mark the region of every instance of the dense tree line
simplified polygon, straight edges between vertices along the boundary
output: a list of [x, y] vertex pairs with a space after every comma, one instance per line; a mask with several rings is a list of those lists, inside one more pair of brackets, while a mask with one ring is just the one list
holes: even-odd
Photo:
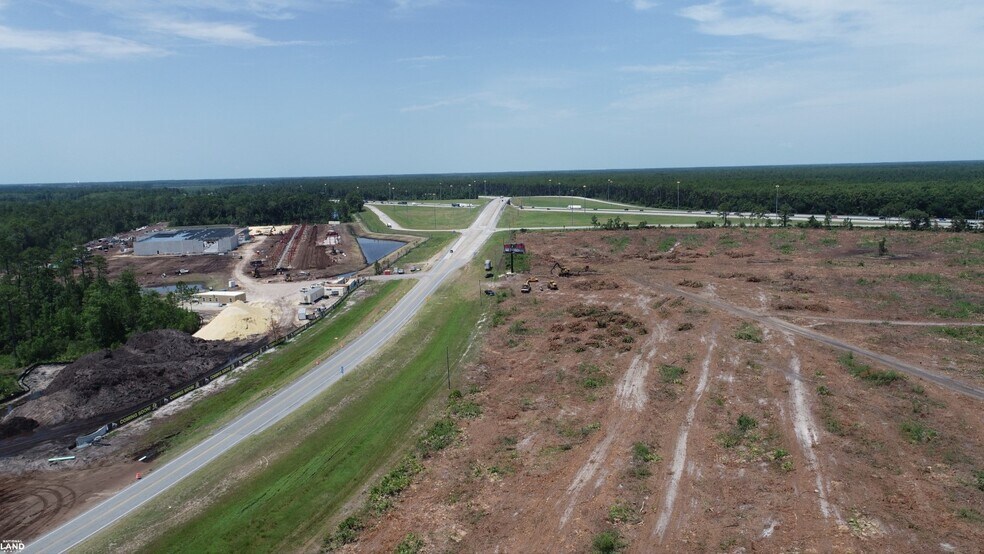
[[975, 217], [978, 210], [984, 209], [984, 162], [940, 162], [925, 163], [762, 167], [550, 172], [481, 175], [477, 174], [438, 175], [399, 177], [379, 177], [361, 183], [362, 193], [370, 199], [464, 198], [485, 194], [519, 196], [540, 195], [574, 195], [658, 207], [717, 211], [724, 205], [733, 211], [771, 213], [775, 211], [778, 191], [778, 204], [787, 203], [795, 213], [863, 215], [897, 217], [909, 210], [920, 210], [932, 217]]
[[60, 251], [53, 259], [40, 249], [31, 249], [14, 258], [6, 255], [0, 282], [0, 353], [9, 365], [23, 366], [37, 361], [75, 358], [90, 351], [120, 345], [131, 333], [169, 327], [192, 333], [198, 329], [200, 320], [196, 314], [180, 307], [177, 296], [173, 293], [166, 296], [142, 291], [133, 274], [127, 271], [111, 282], [104, 275], [105, 263], [102, 257], [91, 257], [82, 249]]
[[912, 227], [926, 227], [930, 217], [973, 218], [984, 208], [984, 162], [935, 163], [547, 172], [351, 177], [327, 177], [60, 185], [0, 186], [0, 320], [0, 353], [28, 361], [73, 354], [122, 341], [129, 332], [161, 326], [192, 328], [191, 316], [177, 309], [175, 299], [142, 296], [130, 275], [112, 284], [99, 275], [98, 267], [71, 271], [73, 266], [86, 264], [82, 244], [95, 238], [114, 235], [163, 220], [174, 226], [214, 224], [256, 225], [348, 220], [362, 208], [363, 199], [398, 200], [474, 198], [480, 195], [580, 195], [648, 206], [710, 211], [773, 212], [778, 201], [783, 213], [883, 215], [908, 219]]

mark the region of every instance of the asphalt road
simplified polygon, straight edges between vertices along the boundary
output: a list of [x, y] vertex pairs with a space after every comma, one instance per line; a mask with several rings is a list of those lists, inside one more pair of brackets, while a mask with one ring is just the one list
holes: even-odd
[[483, 210], [473, 223], [437, 262], [433, 264], [430, 271], [418, 275], [419, 283], [370, 329], [337, 353], [270, 398], [233, 421], [205, 440], [116, 494], [28, 545], [25, 551], [52, 553], [66, 551], [120, 520], [144, 504], [225, 453], [243, 440], [268, 428], [323, 392], [342, 377], [341, 368], [350, 371], [371, 357], [411, 320], [428, 299], [449, 276], [468, 262], [496, 229], [496, 223], [505, 205], [505, 200], [493, 200]]

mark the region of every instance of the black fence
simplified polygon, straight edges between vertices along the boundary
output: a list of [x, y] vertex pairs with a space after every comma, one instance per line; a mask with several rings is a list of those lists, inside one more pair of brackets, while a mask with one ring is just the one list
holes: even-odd
[[349, 295], [353, 291], [364, 283], [366, 279], [357, 279], [352, 287], [334, 304], [330, 307], [318, 310], [314, 319], [309, 320], [307, 324], [292, 331], [283, 336], [270, 341], [263, 342], [250, 352], [238, 358], [184, 383], [176, 387], [169, 392], [157, 398], [139, 405], [131, 412], [108, 423], [108, 429], [112, 430], [132, 422], [193, 391], [204, 386], [252, 360], [268, 350], [283, 344], [309, 329], [316, 323], [334, 311]]
[[[1, 398], [0, 399], [0, 405], [7, 404], [31, 392], [30, 388], [25, 383], [25, 379], [38, 367], [49, 365], [67, 365], [73, 363], [74, 359], [67, 361], [54, 361], [38, 362], [30, 365], [21, 373], [17, 380], [17, 384], [20, 390], [11, 393]], [[15, 407], [12, 403], [10, 407]], [[18, 405], [23, 403], [19, 401]]]

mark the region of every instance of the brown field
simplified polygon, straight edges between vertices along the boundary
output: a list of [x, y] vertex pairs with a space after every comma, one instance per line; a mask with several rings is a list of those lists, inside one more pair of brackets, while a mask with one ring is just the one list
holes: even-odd
[[[422, 538], [429, 552], [585, 552], [602, 532], [615, 531], [630, 552], [703, 552], [978, 551], [984, 542], [984, 370], [980, 329], [966, 325], [984, 323], [984, 237], [888, 231], [719, 230], [532, 233], [517, 237], [532, 253], [533, 293], [521, 295], [519, 275], [497, 285], [512, 293], [499, 297], [479, 359], [463, 371], [464, 400], [481, 406], [481, 416], [465, 421], [458, 444], [425, 461], [425, 471], [384, 518], [376, 519], [349, 551], [391, 551], [410, 532]], [[560, 291], [545, 289], [554, 260], [592, 273], [557, 279]], [[877, 239], [886, 237], [889, 256], [877, 257]], [[928, 371], [932, 381], [906, 372]]]

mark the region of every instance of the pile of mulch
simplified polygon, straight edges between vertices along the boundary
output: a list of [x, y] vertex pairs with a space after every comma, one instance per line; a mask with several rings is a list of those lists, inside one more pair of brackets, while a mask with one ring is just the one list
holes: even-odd
[[157, 330], [132, 336], [124, 346], [114, 350], [101, 350], [88, 354], [62, 369], [40, 397], [30, 401], [12, 411], [5, 419], [10, 420], [17, 417], [33, 420], [42, 426], [115, 413], [153, 399], [166, 393], [187, 382], [248, 352], [251, 346], [250, 341], [206, 341], [176, 330]]

